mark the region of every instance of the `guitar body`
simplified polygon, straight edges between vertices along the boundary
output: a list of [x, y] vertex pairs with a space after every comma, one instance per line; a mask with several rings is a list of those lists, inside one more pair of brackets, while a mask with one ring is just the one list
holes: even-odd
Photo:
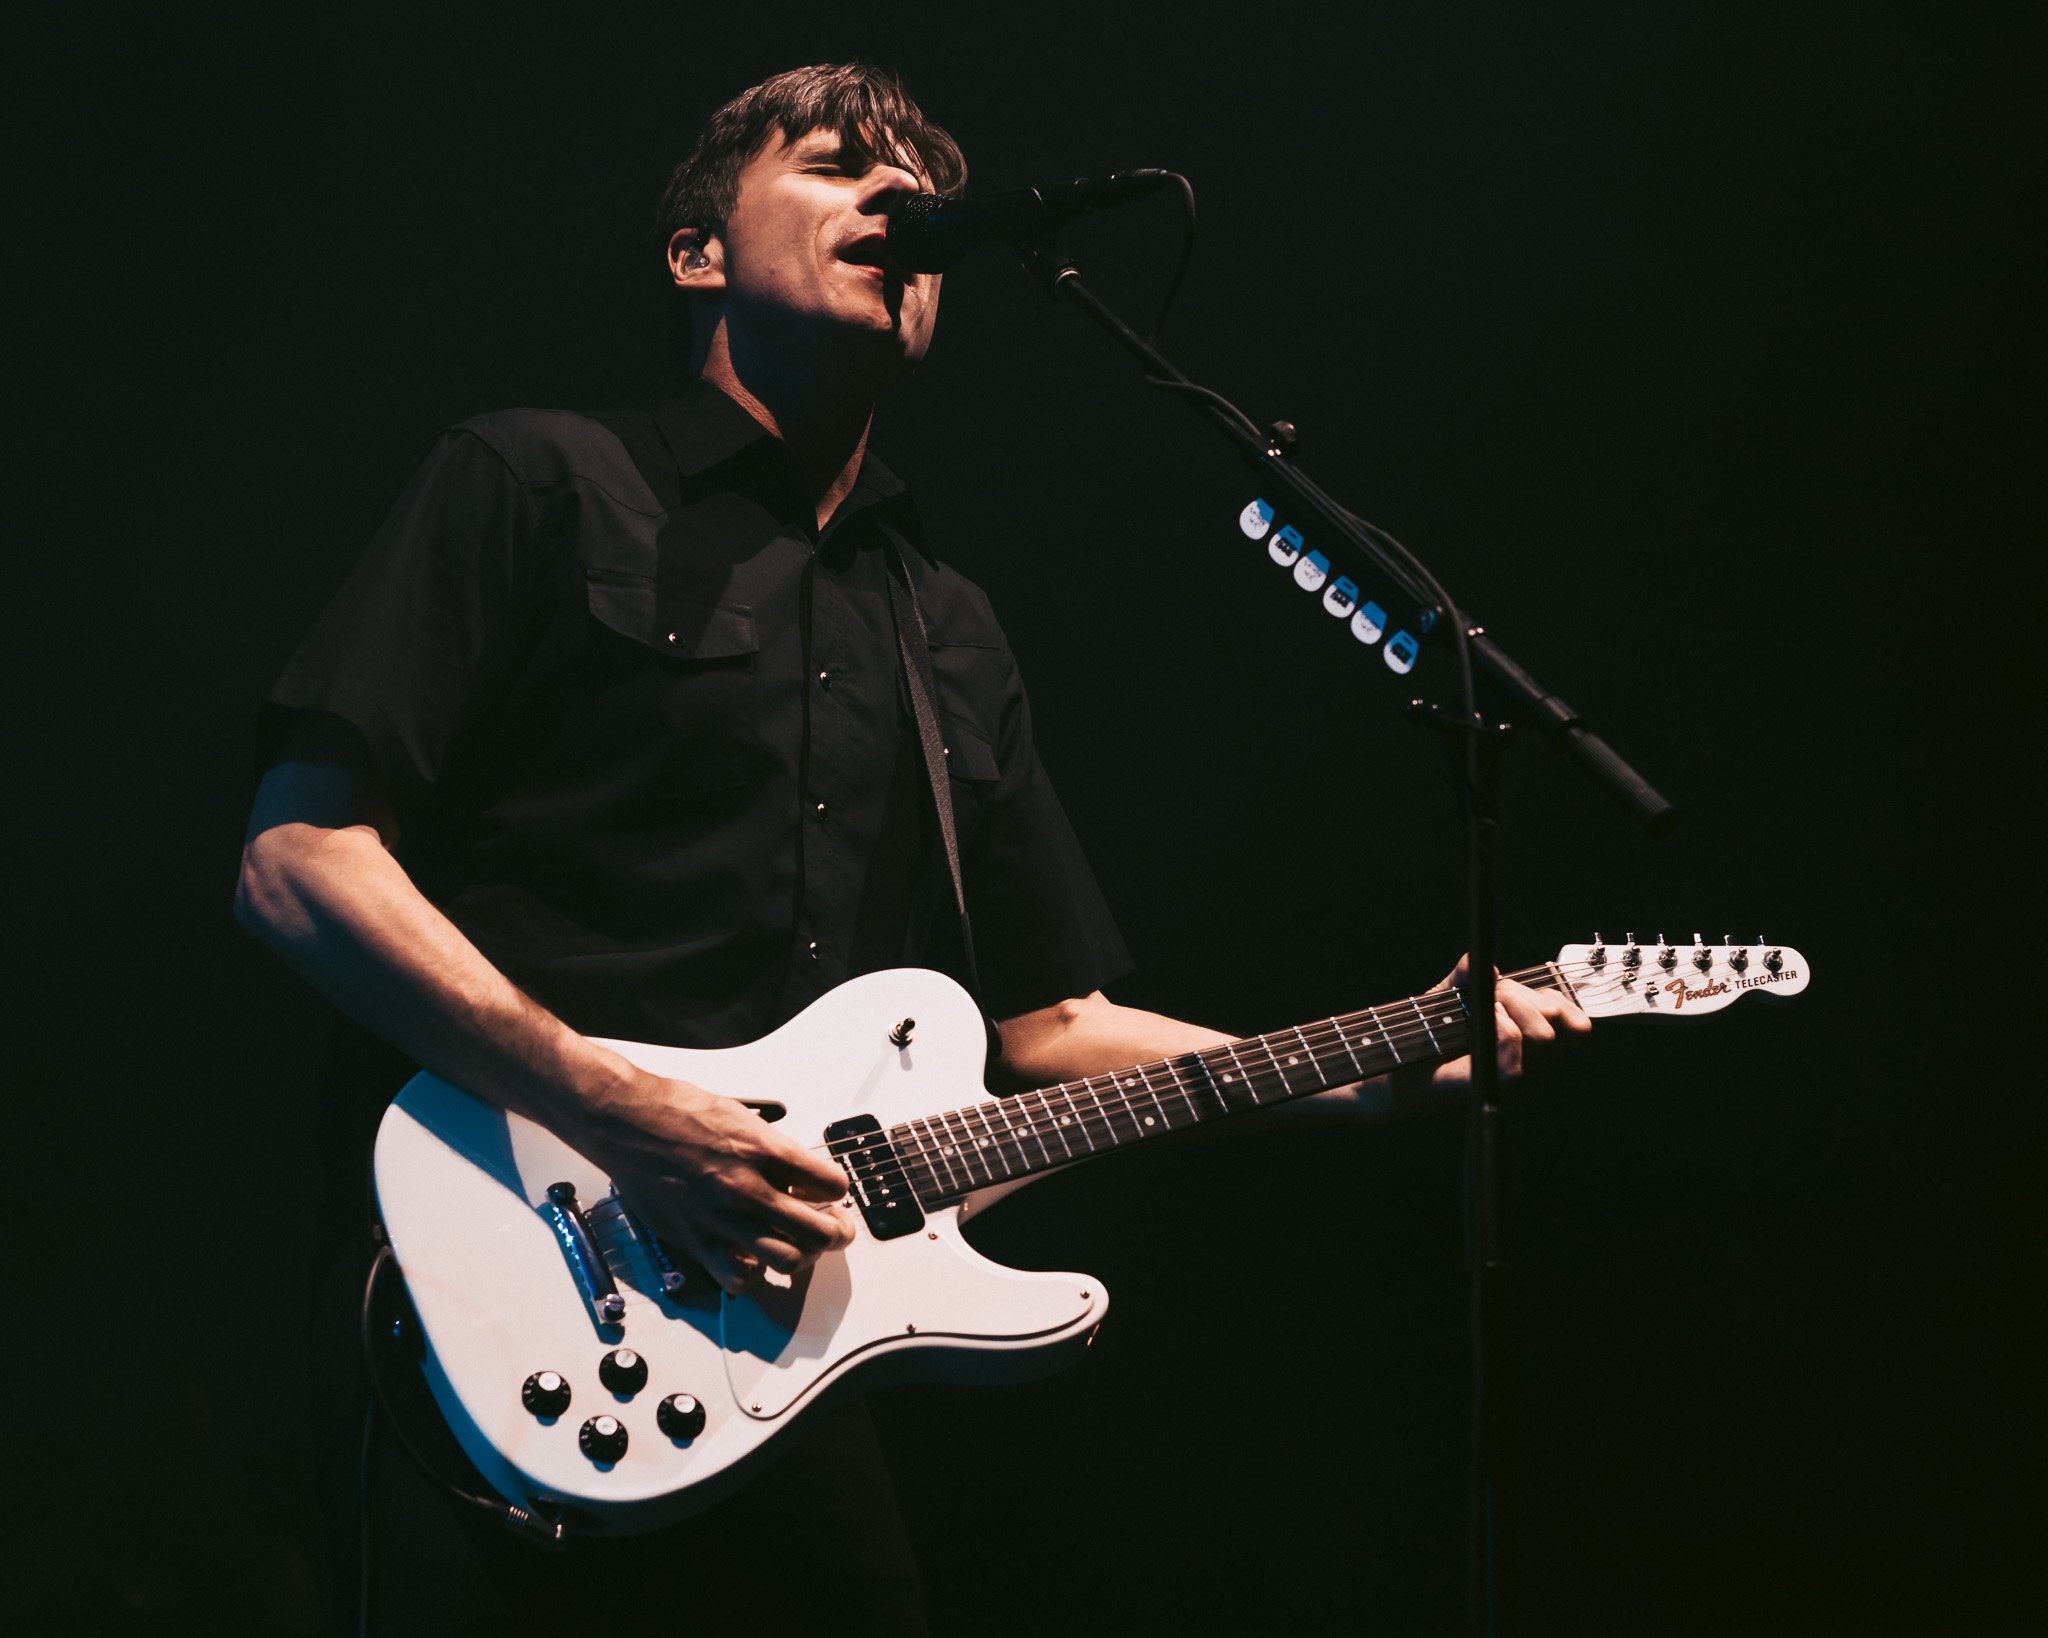
[[[878, 1239], [858, 1212], [854, 1242], [796, 1277], [732, 1299], [694, 1268], [674, 1296], [664, 1291], [658, 1254], [639, 1242], [637, 1222], [608, 1202], [609, 1177], [544, 1129], [422, 1073], [402, 1090], [379, 1128], [374, 1183], [386, 1231], [425, 1336], [425, 1370], [440, 1409], [479, 1471], [509, 1500], [568, 1508], [586, 1526], [642, 1531], [697, 1510], [735, 1483], [778, 1433], [835, 1386], [894, 1374], [993, 1381], [1048, 1372], [1086, 1344], [1108, 1307], [1101, 1284], [1079, 1274], [1020, 1272], [988, 1261], [963, 1240], [958, 1219], [998, 1190], [926, 1211], [914, 1232]], [[986, 1036], [975, 1005], [948, 977], [908, 968], [866, 975], [836, 989], [773, 1034], [741, 1048], [700, 1051], [606, 1041], [642, 1068], [785, 1112], [780, 1128], [805, 1146], [824, 1144], [827, 1125], [852, 1115], [872, 1115], [882, 1126], [991, 1099], [983, 1087]], [[548, 1208], [550, 1186], [572, 1183], [624, 1307], [617, 1324], [605, 1323], [577, 1278]], [[578, 1443], [585, 1420], [609, 1414], [625, 1428], [628, 1445], [615, 1461], [594, 1460]], [[657, 1405], [672, 1394], [692, 1395], [705, 1412], [701, 1433], [676, 1439], [657, 1426]], [[645, 1386], [615, 1394], [599, 1378], [600, 1361], [622, 1347], [646, 1361]], [[559, 1415], [535, 1415], [522, 1389], [539, 1372], [560, 1373], [571, 1399]], [[916, 1020], [908, 1043], [899, 1047], [889, 1033], [904, 1019]]]

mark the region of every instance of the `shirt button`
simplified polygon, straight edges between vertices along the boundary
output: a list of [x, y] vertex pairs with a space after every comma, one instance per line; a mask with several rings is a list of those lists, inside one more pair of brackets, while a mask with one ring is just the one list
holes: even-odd
[[818, 673], [818, 680], [823, 688], [829, 690], [831, 683], [831, 677], [828, 670], [821, 669]]
[[821, 800], [815, 803], [814, 808], [814, 812], [817, 817], [823, 819], [826, 815], [828, 810], [827, 803]]
[[817, 941], [810, 941], [807, 948], [809, 956], [814, 961], [819, 959], [820, 949]]

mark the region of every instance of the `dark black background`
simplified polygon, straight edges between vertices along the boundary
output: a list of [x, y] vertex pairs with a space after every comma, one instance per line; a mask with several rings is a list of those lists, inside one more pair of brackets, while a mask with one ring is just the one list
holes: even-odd
[[[990, 188], [1139, 163], [1181, 168], [1201, 192], [1202, 251], [1168, 341], [1189, 373], [1305, 430], [1304, 466], [1424, 554], [1458, 597], [1681, 803], [1681, 832], [1651, 843], [1536, 743], [1515, 750], [1505, 791], [1503, 958], [1532, 961], [1588, 931], [1767, 934], [1804, 952], [1813, 988], [1781, 1010], [1746, 1003], [1697, 1028], [1619, 1023], [1543, 1069], [1512, 1113], [1519, 1551], [1530, 1628], [1555, 1632], [2000, 1630], [2039, 1588], [2038, 1116], [2000, 1041], [2031, 1032], [2031, 841], [2020, 804], [2037, 737], [2013, 653], [2031, 644], [2039, 421], [2021, 293], [2023, 94], [2016, 40], [1964, 11], [1573, 0], [1538, 8], [1400, 1], [1364, 9], [855, 15], [459, 7], [412, 16], [281, 9], [245, 23], [79, 8], [58, 36], [18, 41], [13, 551], [16, 949], [15, 1418], [28, 1426], [20, 1584], [86, 1629], [295, 1630], [316, 1597], [301, 1299], [312, 1171], [307, 1076], [324, 1012], [228, 920], [257, 697], [440, 424], [512, 403], [608, 408], [655, 397], [668, 381], [647, 218], [668, 168], [712, 105], [777, 68], [863, 53], [902, 69]], [[1466, 1378], [1455, 1118], [1368, 1131], [1260, 1135], [1055, 1178], [989, 1222], [991, 1250], [1105, 1279], [1116, 1311], [1084, 1368], [1021, 1390], [896, 1389], [878, 1397], [943, 1630], [1226, 1628], [1445, 1632], [1458, 1620]], [[1407, 691], [1234, 530], [1251, 482], [1097, 335], [992, 251], [949, 276], [939, 344], [877, 434], [956, 560], [990, 589], [1033, 684], [1043, 748], [1141, 963], [1119, 998], [1238, 1029], [1272, 1028], [1435, 980], [1459, 949], [1459, 852], [1440, 752], [1396, 710]], [[1105, 295], [1144, 312], [1170, 265], [1177, 224], [1166, 200], [1083, 225], [1069, 243]]]

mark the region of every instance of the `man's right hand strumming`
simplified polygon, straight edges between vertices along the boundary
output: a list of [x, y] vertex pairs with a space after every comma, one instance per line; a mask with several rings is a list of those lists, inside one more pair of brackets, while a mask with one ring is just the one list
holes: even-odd
[[704, 1269], [726, 1292], [737, 1293], [759, 1279], [764, 1268], [792, 1275], [822, 1254], [848, 1244], [854, 1230], [838, 1204], [848, 1189], [845, 1175], [823, 1155], [803, 1149], [745, 1104], [685, 1082], [634, 1070], [587, 1103], [583, 1141], [573, 1144], [608, 1173], [634, 1211], [657, 1234]]
[[643, 1221], [730, 1291], [743, 1290], [769, 1268], [790, 1273], [852, 1238], [846, 1216], [823, 1205], [843, 1198], [847, 1179], [821, 1155], [809, 1153], [738, 1101], [650, 1073], [574, 1031], [512, 984], [418, 890], [393, 855], [397, 824], [354, 735], [330, 722], [307, 725], [266, 773], [258, 790], [235, 900], [238, 919], [348, 1015], [454, 1085], [538, 1122], [609, 1173]]

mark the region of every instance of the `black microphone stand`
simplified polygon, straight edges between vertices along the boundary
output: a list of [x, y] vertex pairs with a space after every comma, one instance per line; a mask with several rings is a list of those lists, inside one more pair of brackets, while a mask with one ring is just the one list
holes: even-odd
[[1507, 1629], [1509, 1476], [1507, 1336], [1508, 1270], [1501, 1229], [1502, 1172], [1496, 1018], [1494, 846], [1497, 834], [1497, 772], [1511, 724], [1488, 720], [1479, 710], [1474, 661], [1506, 695], [1513, 716], [1537, 728], [1650, 831], [1662, 835], [1676, 823], [1676, 810], [1599, 737], [1588, 733], [1574, 710], [1539, 685], [1454, 604], [1425, 566], [1396, 541], [1339, 505], [1289, 462], [1295, 428], [1283, 421], [1261, 430], [1223, 397], [1190, 381], [1098, 298], [1048, 238], [1014, 245], [1048, 296], [1079, 308], [1141, 362], [1149, 382], [1190, 402], [1261, 475], [1261, 494], [1355, 549], [1424, 612], [1417, 623], [1425, 636], [1445, 622], [1456, 655], [1460, 700], [1455, 710], [1415, 699], [1409, 710], [1457, 737], [1467, 844], [1469, 966], [1465, 997], [1470, 1022], [1472, 1077], [1467, 1106], [1466, 1211], [1474, 1380], [1468, 1597], [1472, 1632], [1483, 1638], [1499, 1638]]

